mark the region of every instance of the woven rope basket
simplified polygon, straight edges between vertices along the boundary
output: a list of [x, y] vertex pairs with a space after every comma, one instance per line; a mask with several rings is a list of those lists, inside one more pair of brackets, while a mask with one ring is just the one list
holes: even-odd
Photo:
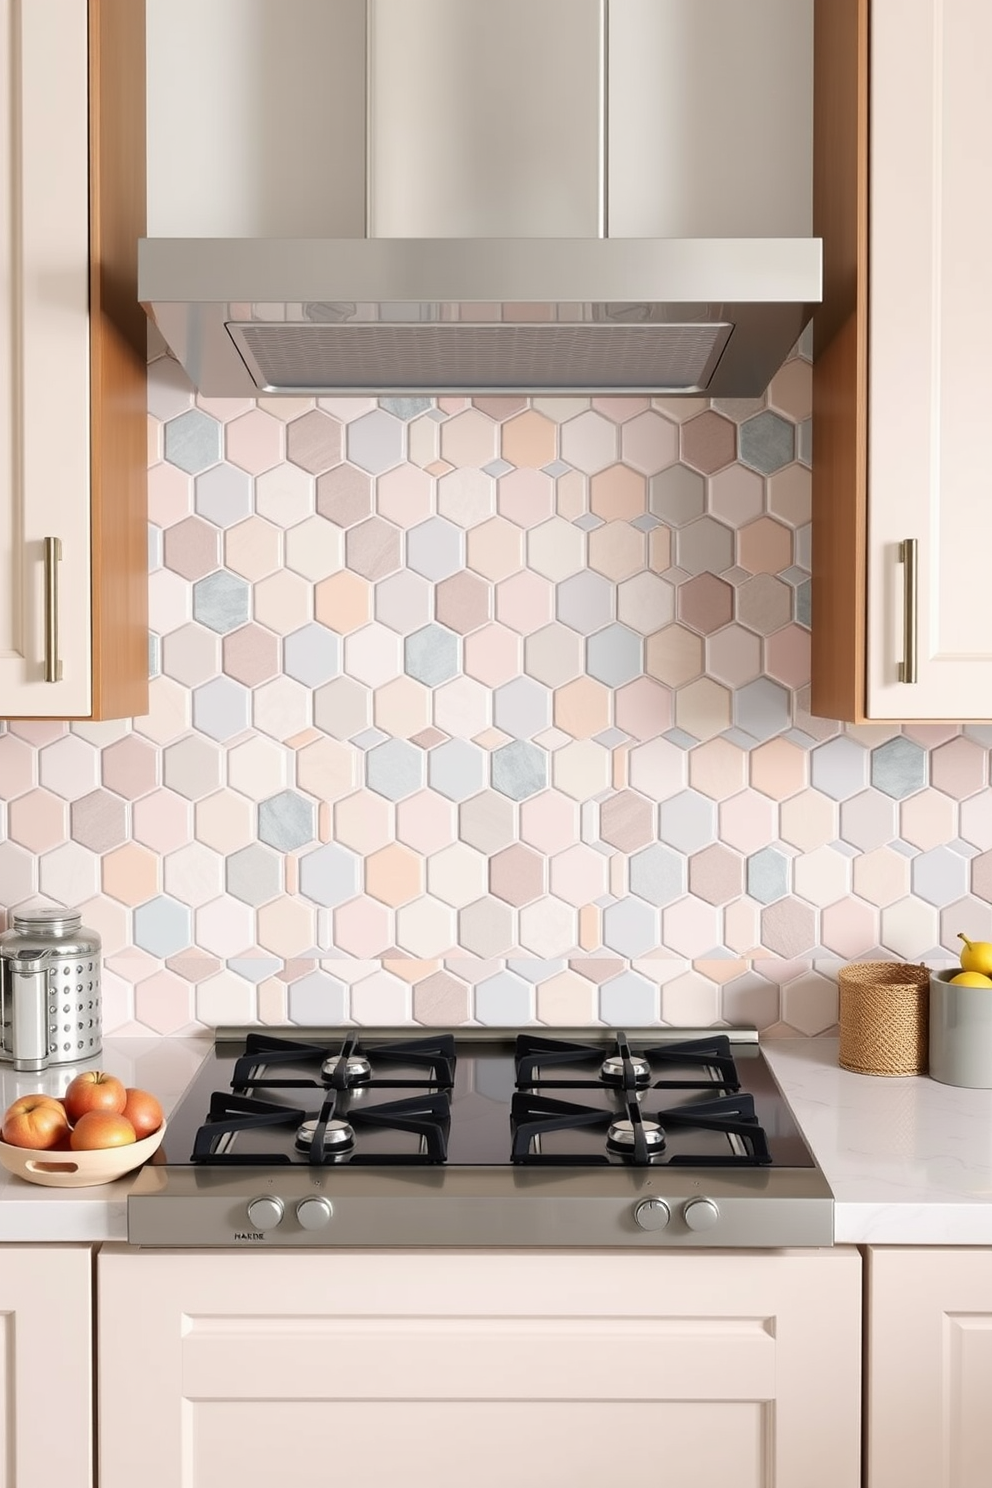
[[929, 992], [930, 968], [896, 962], [862, 962], [845, 965], [839, 973], [840, 1066], [862, 1074], [897, 1076], [925, 1073], [928, 1060]]

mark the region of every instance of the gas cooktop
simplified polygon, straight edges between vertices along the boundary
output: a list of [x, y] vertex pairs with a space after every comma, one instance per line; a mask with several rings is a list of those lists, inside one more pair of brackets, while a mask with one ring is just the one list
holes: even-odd
[[763, 1057], [755, 1030], [584, 1029], [545, 1034], [474, 1028], [410, 1037], [410, 1030], [294, 1030], [224, 1030], [171, 1117], [160, 1163], [141, 1174], [128, 1200], [128, 1239], [141, 1245], [328, 1246], [451, 1245], [789, 1245], [832, 1242], [832, 1199]]

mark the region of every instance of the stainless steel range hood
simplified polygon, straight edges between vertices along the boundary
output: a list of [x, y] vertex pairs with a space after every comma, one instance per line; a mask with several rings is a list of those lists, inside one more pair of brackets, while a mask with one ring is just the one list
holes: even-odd
[[[161, 230], [139, 246], [139, 298], [194, 382], [206, 394], [642, 393], [753, 396], [762, 393], [820, 300], [821, 242], [810, 237], [811, 0], [333, 0], [324, 2], [309, 44], [326, 48], [335, 117], [325, 149], [303, 139], [305, 196], [324, 191], [329, 235], [278, 235], [240, 219], [229, 237], [184, 232], [182, 208], [148, 214]], [[149, 0], [150, 31], [174, 22], [187, 0]], [[265, 0], [242, 0], [242, 19], [274, 20]], [[282, 6], [276, 35], [284, 36], [296, 9]], [[269, 222], [288, 220], [284, 204]]]

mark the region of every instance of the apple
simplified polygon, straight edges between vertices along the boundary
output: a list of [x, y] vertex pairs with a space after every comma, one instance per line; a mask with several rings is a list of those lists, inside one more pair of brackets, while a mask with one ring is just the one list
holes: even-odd
[[120, 1114], [124, 1111], [127, 1098], [125, 1088], [120, 1080], [101, 1071], [88, 1070], [77, 1075], [67, 1088], [64, 1098], [65, 1108], [70, 1121], [74, 1125], [87, 1113], [98, 1111]]
[[162, 1107], [154, 1095], [140, 1088], [126, 1087], [127, 1100], [122, 1114], [133, 1125], [138, 1141], [150, 1136], [160, 1128], [164, 1119]]
[[69, 1126], [66, 1110], [60, 1101], [46, 1095], [29, 1095], [16, 1100], [5, 1113], [0, 1134], [3, 1141], [11, 1145], [39, 1150], [48, 1150], [56, 1145]]
[[117, 1147], [133, 1144], [136, 1140], [136, 1133], [130, 1122], [122, 1115], [115, 1112], [95, 1110], [83, 1114], [72, 1129], [69, 1146], [74, 1150], [93, 1150]]

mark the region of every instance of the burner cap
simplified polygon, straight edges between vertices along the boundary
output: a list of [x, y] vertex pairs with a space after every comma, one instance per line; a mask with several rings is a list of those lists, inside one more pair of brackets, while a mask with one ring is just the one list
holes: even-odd
[[[634, 1123], [629, 1119], [623, 1118], [612, 1123], [608, 1131], [607, 1140], [609, 1145], [625, 1151], [632, 1150], [634, 1146]], [[646, 1144], [649, 1151], [659, 1152], [665, 1145], [665, 1134], [658, 1123], [646, 1120], [641, 1123]]]
[[[604, 1062], [601, 1068], [601, 1077], [604, 1082], [611, 1084], [621, 1085], [623, 1081], [624, 1065], [623, 1058], [619, 1055], [611, 1055]], [[640, 1084], [649, 1084], [651, 1077], [651, 1068], [649, 1062], [640, 1056], [632, 1055], [629, 1061], [634, 1073], [635, 1083]]]
[[[370, 1061], [364, 1055], [354, 1054], [347, 1058], [345, 1069], [346, 1082], [350, 1085], [367, 1081], [371, 1079], [372, 1071]], [[322, 1066], [322, 1074], [330, 1079], [336, 1073], [341, 1061], [341, 1055], [328, 1056]]]
[[[332, 1152], [346, 1150], [354, 1145], [354, 1130], [348, 1122], [338, 1119], [332, 1119], [327, 1122], [324, 1136], [325, 1150]], [[295, 1145], [303, 1150], [308, 1150], [312, 1145], [318, 1123], [315, 1118], [302, 1123], [297, 1132]]]

